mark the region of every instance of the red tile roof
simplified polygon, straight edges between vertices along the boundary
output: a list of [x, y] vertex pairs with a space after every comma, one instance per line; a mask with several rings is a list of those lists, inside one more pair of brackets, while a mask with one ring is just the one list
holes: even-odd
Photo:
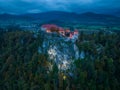
[[53, 28], [58, 29], [58, 26], [57, 26], [53, 24], [46, 24], [41, 26], [44, 28], [49, 29]]

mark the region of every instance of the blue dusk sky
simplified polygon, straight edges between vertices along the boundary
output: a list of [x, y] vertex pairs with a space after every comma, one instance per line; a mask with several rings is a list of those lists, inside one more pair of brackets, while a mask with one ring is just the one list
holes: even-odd
[[62, 11], [73, 12], [80, 13], [87, 12], [104, 13], [117, 13], [115, 12], [119, 13], [120, 11], [120, 0], [0, 0], [0, 13], [9, 13], [18, 14], [31, 13], [35, 13], [51, 11]]

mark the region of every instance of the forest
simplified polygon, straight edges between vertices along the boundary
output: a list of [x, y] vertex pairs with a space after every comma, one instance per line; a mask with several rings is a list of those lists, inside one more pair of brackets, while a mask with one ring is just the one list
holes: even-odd
[[79, 38], [76, 42], [76, 43], [79, 49], [85, 51], [86, 55], [84, 59], [82, 59], [74, 60], [74, 69], [72, 74], [69, 73], [70, 70], [62, 71], [60, 71], [55, 63], [53, 63], [53, 69], [50, 71], [48, 68], [48, 55], [44, 53], [39, 55], [38, 51], [38, 47], [42, 44], [43, 40], [43, 38], [40, 31], [35, 37], [35, 34], [31, 32], [27, 31], [19, 30], [19, 28], [14, 29], [9, 27], [8, 31], [3, 30], [5, 29], [0, 28], [0, 90], [120, 90], [120, 31], [111, 31], [113, 32], [105, 31], [93, 32], [89, 34], [90, 33], [80, 32]]

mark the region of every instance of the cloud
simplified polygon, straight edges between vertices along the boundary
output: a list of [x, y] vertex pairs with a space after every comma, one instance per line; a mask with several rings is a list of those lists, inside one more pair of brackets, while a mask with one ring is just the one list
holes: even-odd
[[0, 0], [0, 12], [15, 13], [19, 14], [24, 13], [33, 13], [42, 12], [54, 10], [66, 11], [75, 12], [84, 12], [88, 11], [103, 12], [107, 12], [113, 10], [119, 10], [120, 8], [120, 0], [6, 0], [8, 1], [4, 0]]

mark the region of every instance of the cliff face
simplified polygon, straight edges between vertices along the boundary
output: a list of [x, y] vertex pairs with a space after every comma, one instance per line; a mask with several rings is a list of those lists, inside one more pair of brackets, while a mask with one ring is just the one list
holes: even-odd
[[41, 50], [39, 47], [39, 52], [40, 52], [44, 53], [48, 55], [48, 59], [52, 62], [57, 64], [55, 65], [57, 65], [59, 70], [63, 70], [63, 71], [71, 68], [71, 66], [74, 60], [78, 59], [79, 57], [79, 50], [75, 43], [75, 41], [77, 40], [73, 39], [72, 40], [66, 37], [61, 36], [55, 33], [49, 34], [44, 32], [43, 35], [44, 33], [44, 38], [43, 43], [41, 47]]

